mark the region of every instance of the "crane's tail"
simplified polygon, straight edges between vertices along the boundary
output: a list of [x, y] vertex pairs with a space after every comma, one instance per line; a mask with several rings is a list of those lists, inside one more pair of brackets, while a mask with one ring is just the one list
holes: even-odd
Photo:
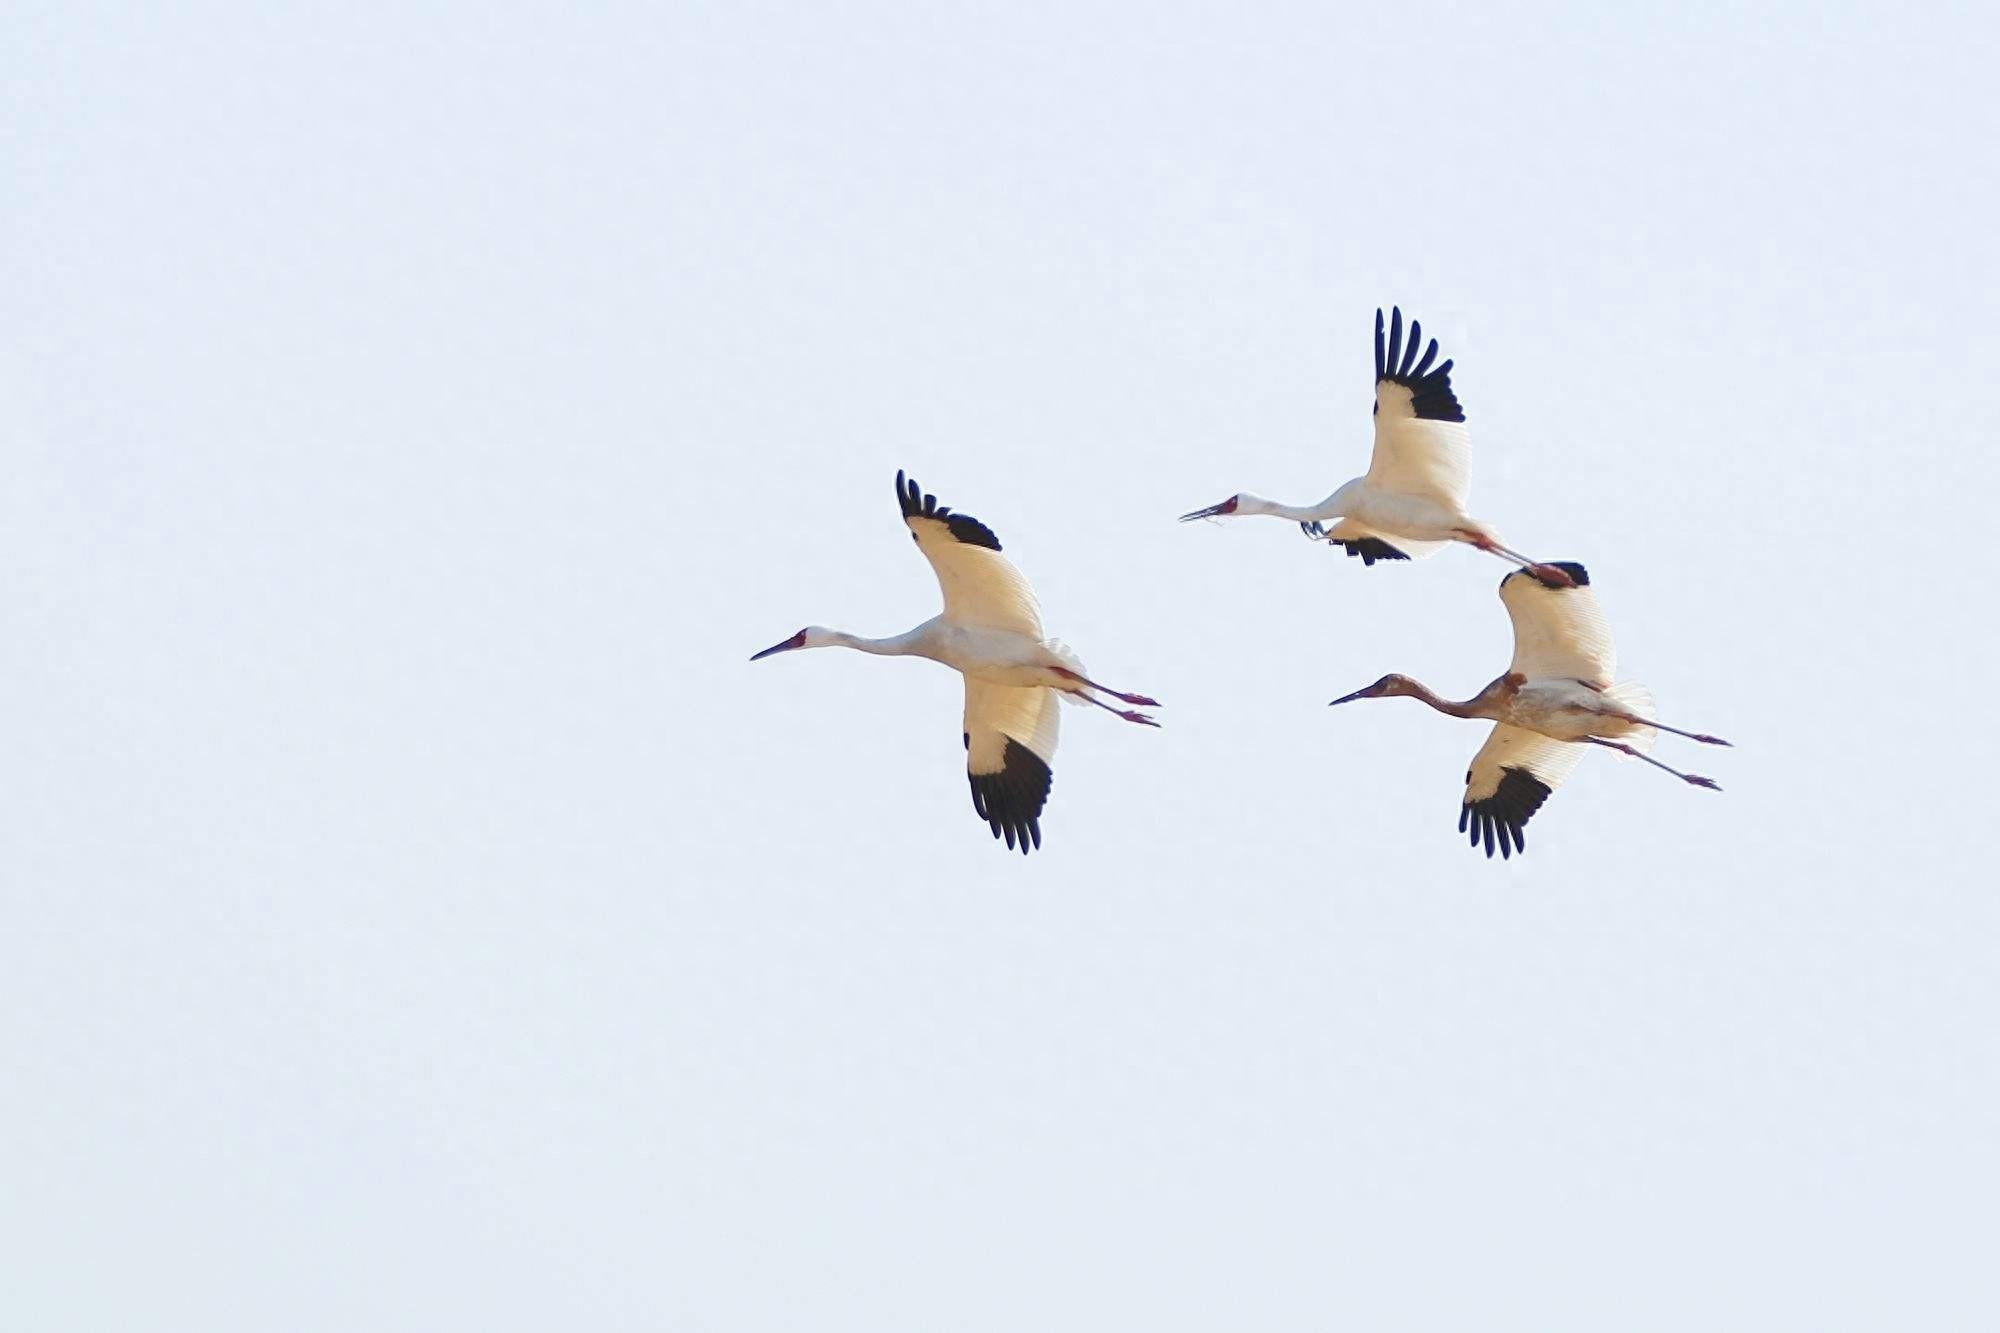
[[[1056, 639], [1047, 639], [1044, 646], [1069, 670], [1080, 676], [1087, 676], [1088, 672], [1079, 656], [1065, 643]], [[1056, 691], [1064, 703], [1076, 706], [1085, 706], [1087, 700], [1067, 690]]]
[[[1625, 681], [1613, 685], [1602, 691], [1606, 700], [1636, 717], [1650, 719], [1656, 715], [1656, 706], [1653, 697], [1647, 687], [1635, 681]], [[1640, 751], [1649, 750], [1658, 737], [1658, 731], [1650, 726], [1639, 726], [1619, 739]]]

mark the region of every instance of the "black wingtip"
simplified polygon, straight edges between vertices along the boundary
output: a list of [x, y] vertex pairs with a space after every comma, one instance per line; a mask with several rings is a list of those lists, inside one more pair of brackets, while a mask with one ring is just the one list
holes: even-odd
[[[1430, 366], [1440, 349], [1436, 338], [1431, 338], [1420, 360], [1406, 372], [1413, 378], [1424, 378], [1427, 374]], [[1418, 336], [1417, 326], [1413, 325], [1411, 352], [1414, 356]]]
[[1039, 816], [1046, 803], [1053, 777], [1047, 764], [1031, 751], [1009, 738], [1004, 745], [1001, 770], [993, 773], [968, 773], [975, 812], [988, 823], [995, 839], [1004, 841], [1009, 850], [1018, 850], [1025, 855], [1040, 848]]
[[1498, 850], [1504, 861], [1516, 852], [1525, 852], [1524, 827], [1550, 795], [1552, 789], [1525, 769], [1508, 767], [1502, 770], [1501, 780], [1492, 796], [1479, 800], [1462, 803], [1458, 829], [1468, 834], [1470, 846], [1483, 849], [1488, 860]]
[[1449, 359], [1433, 368], [1432, 363], [1440, 351], [1436, 338], [1425, 341], [1420, 320], [1410, 319], [1406, 341], [1400, 307], [1391, 307], [1385, 338], [1383, 313], [1378, 307], [1376, 331], [1376, 380], [1397, 383], [1412, 390], [1411, 412], [1420, 419], [1462, 422], [1466, 418], [1448, 379], [1454, 363]]
[[954, 539], [964, 544], [1000, 551], [1002, 547], [996, 535], [985, 525], [976, 519], [939, 505], [934, 495], [923, 492], [920, 484], [899, 470], [897, 477], [897, 494], [900, 511], [904, 518], [934, 518], [945, 523]]

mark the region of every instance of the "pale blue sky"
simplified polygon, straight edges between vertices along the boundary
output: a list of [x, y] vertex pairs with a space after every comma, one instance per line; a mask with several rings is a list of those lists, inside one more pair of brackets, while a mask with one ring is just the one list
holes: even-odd
[[[1996, 314], [1993, 22], [1978, 6], [1383, 6], [175, 7], [16, 4], [0, 45], [0, 1142], [0, 1288], [22, 1329], [1974, 1329], [2000, 1318], [1985, 1235], [2000, 1174], [1996, 899], [1989, 883]], [[1392, 668], [1467, 694], [1507, 660], [1500, 563], [1467, 550], [1368, 572], [1271, 521], [1181, 527], [1173, 516], [1241, 489], [1311, 501], [1364, 465], [1373, 309], [1394, 302], [1446, 341], [1475, 440], [1474, 511], [1535, 555], [1589, 563], [1622, 649], [1669, 719], [1732, 737], [1734, 751], [1676, 747], [1723, 795], [1593, 756], [1534, 822], [1525, 859], [1489, 865], [1453, 832], [1462, 773], [1481, 731], [1403, 703], [1323, 707]], [[1093, 669], [1165, 700], [1161, 733], [1070, 712], [1040, 855], [1008, 856], [970, 813], [951, 673], [835, 652], [744, 661], [806, 622], [886, 635], [933, 614], [937, 591], [898, 523], [889, 484], [899, 466], [997, 531]]]

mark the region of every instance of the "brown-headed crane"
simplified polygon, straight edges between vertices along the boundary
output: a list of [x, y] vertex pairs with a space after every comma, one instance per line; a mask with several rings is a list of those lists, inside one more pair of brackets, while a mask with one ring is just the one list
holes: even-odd
[[1497, 847], [1504, 859], [1525, 848], [1523, 827], [1576, 766], [1587, 744], [1610, 749], [1660, 768], [1694, 785], [1720, 790], [1712, 779], [1673, 768], [1643, 753], [1661, 730], [1714, 746], [1730, 744], [1714, 736], [1683, 731], [1655, 720], [1651, 695], [1636, 682], [1614, 683], [1617, 655], [1584, 565], [1564, 561], [1556, 566], [1566, 578], [1553, 587], [1525, 569], [1511, 572], [1500, 582], [1499, 593], [1512, 621], [1515, 649], [1508, 671], [1463, 703], [1443, 699], [1410, 677], [1394, 673], [1331, 703], [1337, 705], [1360, 699], [1408, 696], [1454, 717], [1492, 720], [1496, 725], [1468, 768], [1458, 827], [1491, 858]]

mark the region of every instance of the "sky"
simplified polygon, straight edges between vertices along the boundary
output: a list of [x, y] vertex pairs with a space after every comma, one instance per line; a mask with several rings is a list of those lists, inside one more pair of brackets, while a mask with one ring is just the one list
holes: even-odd
[[[0, 750], [0, 1281], [12, 1319], [39, 1330], [810, 1330], [1978, 1328], [2000, 1317], [1985, 1233], [2000, 1180], [1999, 921], [1982, 834], [1992, 750], [1996, 322], [1993, 17], [1975, 5], [1065, 5], [144, 6], [27, 0], [8, 9], [0, 49]], [[1473, 435], [1473, 512], [1536, 557], [1586, 562], [1621, 649], [1669, 722], [1730, 737], [1734, 750], [1661, 742], [1724, 792], [1593, 754], [1528, 827], [1526, 856], [1488, 863], [1454, 832], [1463, 771], [1484, 730], [1400, 701], [1323, 706], [1392, 669], [1464, 698], [1506, 665], [1501, 562], [1467, 549], [1369, 571], [1274, 521], [1174, 522], [1240, 489], [1307, 504], [1366, 466], [1374, 309], [1396, 303], [1441, 339]], [[835, 651], [745, 660], [805, 624], [897, 634], [939, 606], [890, 495], [898, 468], [993, 528], [1097, 677], [1162, 699], [1160, 732], [1070, 710], [1038, 855], [1008, 855], [970, 810], [951, 672]]]

